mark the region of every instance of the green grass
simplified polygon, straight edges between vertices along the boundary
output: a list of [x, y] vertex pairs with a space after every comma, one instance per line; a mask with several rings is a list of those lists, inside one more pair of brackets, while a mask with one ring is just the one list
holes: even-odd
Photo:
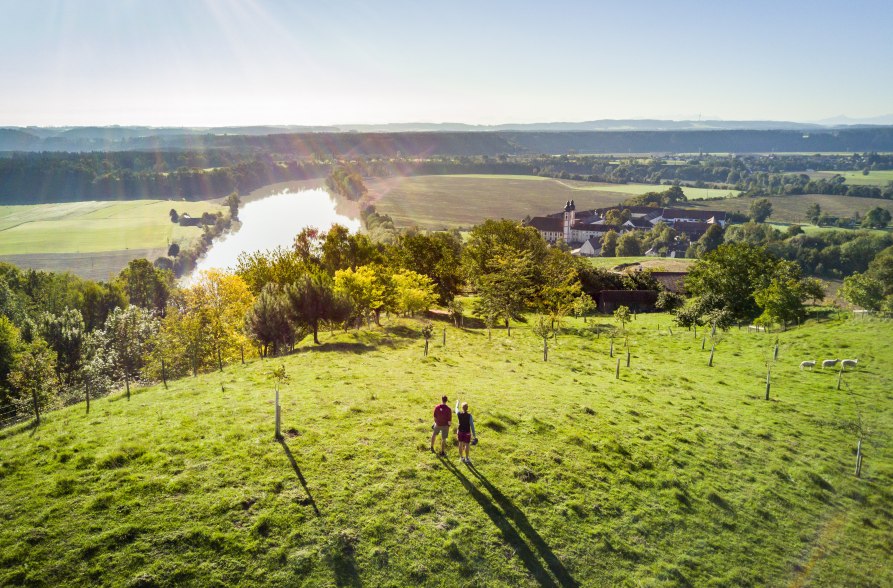
[[215, 213], [224, 209], [219, 204], [211, 202], [179, 202], [159, 200], [137, 200], [118, 202], [87, 202], [29, 205], [0, 206], [0, 255], [86, 253], [141, 249], [166, 248], [169, 242], [187, 243], [201, 235], [198, 227], [182, 227], [171, 222], [168, 214], [171, 207], [198, 217], [205, 211]]
[[[446, 348], [440, 344], [440, 324], [428, 358], [423, 359], [418, 323], [400, 320], [374, 330], [323, 336], [323, 347], [304, 346], [293, 356], [249, 364], [138, 391], [129, 402], [119, 396], [95, 402], [88, 416], [82, 404], [49, 414], [40, 428], [0, 431], [0, 585], [366, 585], [370, 586], [707, 585], [890, 585], [893, 581], [890, 547], [893, 543], [893, 381], [890, 374], [893, 324], [879, 321], [829, 321], [779, 333], [780, 353], [772, 372], [772, 401], [763, 400], [766, 369], [776, 335], [729, 331], [718, 345], [711, 369], [699, 335], [677, 328], [669, 335], [667, 315], [641, 315], [628, 326], [632, 361], [616, 381], [605, 334], [596, 340], [577, 319], [551, 346], [550, 362], [542, 363], [541, 344], [526, 328], [492, 334], [448, 328]], [[453, 440], [446, 461], [428, 452], [432, 407], [442, 393], [469, 401], [481, 443], [472, 450], [473, 469], [459, 463]], [[848, 391], [837, 391], [834, 370], [799, 371], [800, 360], [858, 356], [859, 368], [843, 376]], [[292, 379], [282, 390], [284, 444], [273, 441], [273, 397], [269, 369], [284, 363]], [[863, 479], [852, 476], [857, 399], [873, 437], [866, 443]]]
[[841, 175], [846, 179], [846, 183], [852, 185], [861, 185], [886, 186], [889, 182], [893, 181], [893, 170], [874, 170], [865, 175], [860, 171], [849, 171], [845, 172], [835, 171], [821, 171], [810, 173], [809, 176], [817, 178], [829, 178], [837, 175]]
[[[667, 187], [648, 184], [608, 184], [584, 182], [520, 175], [438, 175], [385, 178], [367, 181], [370, 195], [376, 201], [377, 211], [391, 215], [398, 226], [418, 226], [423, 228], [438, 229], [473, 226], [488, 218], [500, 218], [521, 219], [528, 215], [533, 216], [548, 214], [560, 210], [566, 200], [574, 199], [578, 209], [596, 208], [617, 205], [631, 196], [653, 191], [663, 191]], [[736, 191], [692, 188], [684, 187], [684, 191], [689, 198], [723, 198]]]

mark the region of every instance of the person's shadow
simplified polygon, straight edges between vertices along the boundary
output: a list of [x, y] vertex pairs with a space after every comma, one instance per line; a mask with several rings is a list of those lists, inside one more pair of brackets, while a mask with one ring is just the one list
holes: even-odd
[[[531, 525], [527, 518], [499, 489], [494, 486], [472, 465], [468, 466], [473, 475], [479, 479], [484, 487], [492, 496], [492, 500], [479, 490], [453, 462], [447, 458], [440, 458], [448, 470], [453, 473], [501, 532], [506, 541], [514, 548], [525, 565], [541, 586], [575, 587], [579, 585], [542, 538]], [[541, 563], [536, 553], [547, 563], [548, 571]], [[527, 544], [528, 540], [537, 553]]]

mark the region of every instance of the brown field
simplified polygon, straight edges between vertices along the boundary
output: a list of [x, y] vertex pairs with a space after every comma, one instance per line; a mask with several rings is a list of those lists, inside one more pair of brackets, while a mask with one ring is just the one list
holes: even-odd
[[165, 248], [158, 249], [137, 249], [100, 252], [78, 253], [30, 254], [0, 256], [0, 261], [14, 264], [22, 268], [60, 272], [70, 272], [84, 278], [105, 281], [118, 274], [131, 260], [141, 258], [152, 260], [167, 253]]
[[[428, 229], [449, 229], [459, 227], [470, 227], [489, 218], [522, 220], [526, 215], [535, 216], [556, 212], [561, 209], [567, 200], [574, 199], [578, 209], [595, 208], [615, 205], [631, 197], [633, 193], [608, 190], [614, 188], [630, 190], [628, 185], [598, 184], [529, 176], [420, 176], [377, 179], [367, 181], [369, 194], [375, 202], [378, 212], [391, 215], [397, 226], [416, 226]], [[649, 186], [649, 189], [660, 190], [661, 186]]]

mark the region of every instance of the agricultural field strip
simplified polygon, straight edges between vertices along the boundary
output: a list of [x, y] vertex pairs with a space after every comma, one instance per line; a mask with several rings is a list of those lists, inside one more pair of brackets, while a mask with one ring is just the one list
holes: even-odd
[[213, 213], [223, 208], [215, 201], [192, 202], [155, 200], [136, 200], [131, 201], [97, 201], [0, 207], [0, 255], [105, 252], [133, 249], [154, 249], [166, 247], [169, 242], [186, 243], [199, 235], [200, 229], [180, 226], [170, 222], [167, 212], [172, 208], [198, 216], [206, 211]]

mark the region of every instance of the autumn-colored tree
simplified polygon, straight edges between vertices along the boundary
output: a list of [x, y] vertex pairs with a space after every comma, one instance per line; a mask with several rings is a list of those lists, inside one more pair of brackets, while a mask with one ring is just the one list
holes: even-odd
[[393, 286], [393, 307], [396, 312], [411, 315], [428, 310], [436, 301], [437, 297], [433, 280], [427, 276], [408, 270], [401, 270], [391, 275], [391, 282]]

